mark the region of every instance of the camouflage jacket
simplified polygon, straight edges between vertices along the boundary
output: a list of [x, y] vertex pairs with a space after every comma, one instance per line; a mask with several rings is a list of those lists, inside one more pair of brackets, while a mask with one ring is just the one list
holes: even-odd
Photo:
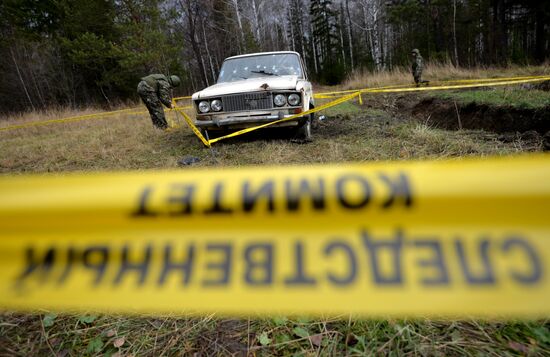
[[171, 102], [172, 102], [170, 90], [172, 88], [166, 76], [162, 74], [152, 74], [145, 77], [141, 78], [141, 80], [146, 82], [149, 86], [153, 88], [157, 94], [161, 102], [167, 107], [171, 107]]
[[412, 63], [412, 72], [413, 76], [419, 76], [422, 74], [423, 68], [423, 59], [421, 55], [417, 55], [415, 59]]

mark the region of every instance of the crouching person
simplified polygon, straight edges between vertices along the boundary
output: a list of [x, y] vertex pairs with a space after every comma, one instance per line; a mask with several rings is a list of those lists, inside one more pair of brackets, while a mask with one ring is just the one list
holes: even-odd
[[172, 102], [171, 89], [180, 85], [180, 78], [174, 75], [168, 77], [162, 74], [152, 74], [142, 78], [137, 88], [137, 92], [146, 106], [150, 114], [153, 124], [160, 129], [166, 129], [168, 125], [164, 115], [163, 104], [168, 108], [173, 108]]

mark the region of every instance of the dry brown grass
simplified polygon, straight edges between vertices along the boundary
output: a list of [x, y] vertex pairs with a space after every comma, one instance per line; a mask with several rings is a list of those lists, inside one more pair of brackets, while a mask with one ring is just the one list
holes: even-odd
[[65, 107], [53, 107], [42, 110], [25, 110], [18, 113], [0, 116], [0, 128], [8, 126], [31, 122], [37, 122], [53, 120], [64, 118], [73, 118], [98, 114], [103, 114], [107, 112], [130, 109], [145, 110], [143, 106], [138, 105], [134, 103], [129, 103], [129, 105], [122, 105], [107, 109], [96, 107], [71, 108]]
[[[546, 65], [538, 66], [511, 66], [504, 68], [497, 67], [471, 68], [467, 69], [461, 67], [457, 68], [450, 64], [435, 63], [426, 65], [423, 75], [424, 78], [433, 81], [445, 81], [461, 79], [474, 79], [497, 78], [544, 75], [550, 75], [550, 66]], [[351, 74], [345, 82], [336, 88], [344, 90], [399, 85], [405, 85], [413, 83], [409, 68], [399, 67], [391, 71], [374, 72], [363, 70], [357, 71]], [[336, 90], [332, 88], [329, 90]]]
[[[427, 128], [421, 132], [417, 130], [416, 123], [397, 119], [389, 112], [365, 108], [373, 103], [370, 99], [362, 109], [351, 102], [327, 111], [328, 119], [320, 124], [314, 132], [315, 142], [303, 145], [292, 143], [287, 130], [272, 130], [255, 133], [215, 144], [212, 150], [206, 150], [186, 125], [169, 133], [154, 129], [147, 114], [136, 115], [118, 114], [104, 118], [34, 127], [0, 132], [0, 172], [6, 173], [125, 170], [134, 170], [160, 168], [176, 168], [178, 160], [187, 156], [199, 157], [201, 161], [197, 166], [223, 166], [334, 163], [356, 161], [415, 159], [453, 157], [468, 155], [500, 155], [518, 152], [525, 146], [499, 142], [494, 134], [471, 131], [456, 132]], [[175, 119], [175, 113], [167, 113], [168, 117]]]

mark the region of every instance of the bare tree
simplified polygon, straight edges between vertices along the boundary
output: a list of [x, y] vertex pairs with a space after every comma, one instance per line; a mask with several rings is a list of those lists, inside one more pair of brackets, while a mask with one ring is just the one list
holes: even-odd
[[349, 0], [345, 0], [345, 6], [347, 18], [346, 25], [347, 23], [347, 33], [349, 45], [350, 59], [351, 69], [353, 70], [355, 66], [354, 65], [354, 55], [353, 51], [354, 43], [352, 33], [352, 23], [349, 4]]
[[234, 8], [240, 35], [241, 41], [241, 45], [244, 51], [246, 51], [246, 44], [244, 36], [244, 32], [242, 23], [241, 18], [241, 14], [239, 8], [238, 0], [229, 0], [233, 6]]
[[198, 0], [181, 0], [180, 3], [183, 10], [186, 16], [186, 25], [187, 34], [186, 38], [190, 43], [197, 63], [199, 67], [200, 74], [204, 85], [208, 85], [209, 83], [204, 61], [198, 40], [197, 31], [197, 22], [201, 21], [200, 16], [200, 5]]
[[455, 66], [457, 67], [459, 66], [459, 62], [457, 45], [456, 26], [456, 13], [457, 11], [456, 0], [453, 0], [453, 34], [454, 52]]
[[16, 59], [12, 48], [10, 46], [10, 51], [12, 59], [14, 64], [21, 84], [24, 90], [29, 103], [33, 110], [35, 110], [35, 108], [30, 96], [29, 92], [27, 88], [26, 83], [23, 79], [18, 63]]

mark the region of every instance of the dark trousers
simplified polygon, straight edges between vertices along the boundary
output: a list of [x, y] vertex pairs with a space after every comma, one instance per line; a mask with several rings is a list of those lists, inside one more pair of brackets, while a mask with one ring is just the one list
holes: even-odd
[[153, 123], [157, 128], [162, 129], [166, 129], [168, 126], [167, 122], [165, 118], [164, 110], [159, 98], [155, 90], [144, 81], [142, 81], [138, 84], [137, 91], [140, 97], [147, 108], [150, 114]]

